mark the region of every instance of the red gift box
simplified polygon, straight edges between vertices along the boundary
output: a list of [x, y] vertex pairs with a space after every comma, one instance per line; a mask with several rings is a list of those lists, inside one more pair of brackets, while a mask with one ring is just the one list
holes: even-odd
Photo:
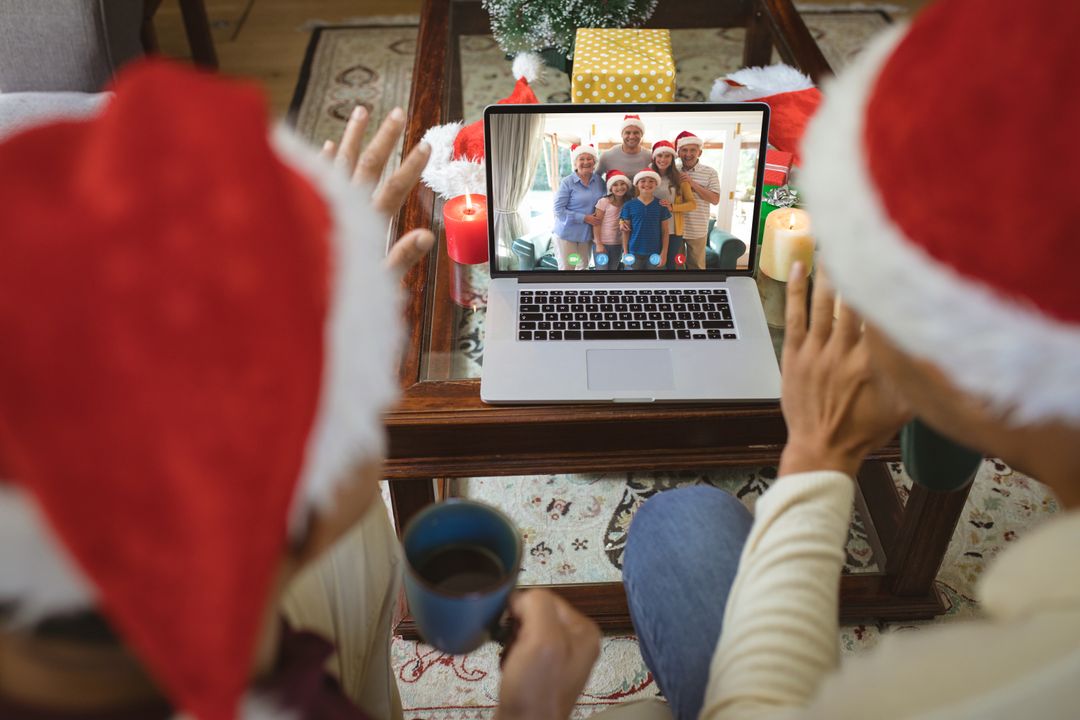
[[793, 160], [793, 153], [770, 149], [766, 153], [765, 169], [763, 183], [766, 186], [781, 186], [787, 184], [787, 180]]

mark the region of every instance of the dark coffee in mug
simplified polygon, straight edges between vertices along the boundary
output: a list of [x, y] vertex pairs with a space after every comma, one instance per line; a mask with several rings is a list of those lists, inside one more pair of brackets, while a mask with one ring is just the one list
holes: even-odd
[[483, 546], [468, 544], [456, 544], [438, 548], [426, 557], [418, 564], [417, 571], [420, 576], [436, 589], [444, 593], [456, 595], [489, 590], [497, 586], [506, 577], [506, 571], [497, 555]]

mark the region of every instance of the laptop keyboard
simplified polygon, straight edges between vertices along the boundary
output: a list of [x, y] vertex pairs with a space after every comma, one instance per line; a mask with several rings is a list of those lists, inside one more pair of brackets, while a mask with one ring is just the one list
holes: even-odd
[[520, 290], [518, 296], [518, 321], [517, 336], [520, 341], [627, 340], [736, 340], [737, 335], [727, 289], [702, 289], [632, 290]]

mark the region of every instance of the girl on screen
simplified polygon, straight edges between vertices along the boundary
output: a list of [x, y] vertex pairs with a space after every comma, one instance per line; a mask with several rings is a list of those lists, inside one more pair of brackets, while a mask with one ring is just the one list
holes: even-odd
[[623, 251], [619, 228], [619, 216], [624, 203], [633, 198], [629, 178], [621, 170], [613, 169], [608, 171], [605, 179], [608, 194], [596, 202], [595, 216], [601, 220], [601, 224], [595, 227], [594, 237], [595, 241], [594, 266], [596, 270], [614, 271], [618, 269]]

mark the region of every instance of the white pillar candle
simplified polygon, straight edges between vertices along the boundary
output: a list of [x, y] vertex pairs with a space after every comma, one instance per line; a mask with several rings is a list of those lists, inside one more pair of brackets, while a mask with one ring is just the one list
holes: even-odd
[[802, 261], [808, 273], [812, 267], [814, 251], [814, 241], [810, 233], [810, 217], [805, 211], [795, 208], [780, 208], [770, 213], [766, 218], [759, 262], [761, 272], [774, 279], [787, 282], [792, 264], [797, 261]]

